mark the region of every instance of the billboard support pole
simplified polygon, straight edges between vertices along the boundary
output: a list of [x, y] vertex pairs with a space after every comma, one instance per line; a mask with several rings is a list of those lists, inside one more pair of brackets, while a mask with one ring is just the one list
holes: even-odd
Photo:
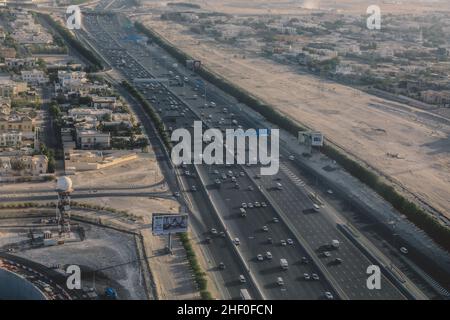
[[171, 255], [172, 253], [172, 233], [169, 233], [168, 236], [168, 250]]

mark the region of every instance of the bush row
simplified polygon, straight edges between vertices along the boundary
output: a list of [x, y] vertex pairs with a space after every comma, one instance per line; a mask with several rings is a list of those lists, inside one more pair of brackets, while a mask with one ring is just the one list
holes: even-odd
[[[323, 149], [323, 153], [337, 162], [351, 174], [362, 182], [370, 187], [391, 204], [397, 210], [405, 216], [418, 227], [425, 231], [434, 241], [442, 246], [448, 251], [450, 251], [450, 228], [443, 225], [434, 217], [403, 196], [390, 185], [380, 180], [378, 176], [371, 170], [363, 166], [356, 161], [349, 158], [332, 145], [326, 144]], [[231, 83], [205, 68], [201, 68], [198, 72], [200, 76], [212, 83], [262, 115], [281, 128], [297, 136], [299, 131], [304, 131], [305, 129], [270, 106], [265, 104], [253, 97], [250, 93]], [[180, 50], [164, 39], [159, 35], [137, 21], [134, 26], [153, 41], [162, 47], [181, 63], [193, 58]]]
[[196, 255], [192, 247], [192, 245], [188, 236], [187, 233], [180, 233], [180, 240], [186, 252], [187, 259], [189, 263], [194, 274], [194, 279], [197, 284], [200, 291], [201, 299], [208, 300], [212, 299], [212, 295], [207, 289], [207, 281], [206, 276], [198, 262]]
[[89, 62], [92, 66], [90, 71], [94, 72], [104, 69], [101, 61], [93, 52], [88, 49], [78, 40], [65, 28], [59, 23], [54, 20], [50, 15], [36, 12], [36, 15], [42, 19], [47, 23], [72, 47]]
[[163, 122], [158, 114], [151, 104], [146, 100], [144, 96], [131, 85], [126, 81], [122, 81], [122, 85], [141, 105], [146, 113], [148, 114], [156, 128], [164, 143], [167, 149], [170, 151], [172, 147], [172, 144], [170, 138], [167, 133], [164, 126]]

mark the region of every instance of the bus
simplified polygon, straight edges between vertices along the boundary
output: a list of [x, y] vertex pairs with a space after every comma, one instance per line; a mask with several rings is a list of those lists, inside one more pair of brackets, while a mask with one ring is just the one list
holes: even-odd
[[242, 300], [252, 300], [252, 299], [247, 289], [241, 289], [240, 292], [240, 296]]

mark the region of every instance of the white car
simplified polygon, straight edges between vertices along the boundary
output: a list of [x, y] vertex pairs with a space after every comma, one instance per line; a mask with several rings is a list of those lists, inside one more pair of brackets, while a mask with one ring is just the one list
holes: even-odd
[[239, 238], [235, 238], [234, 240], [234, 244], [237, 246], [240, 245], [240, 241]]
[[211, 231], [212, 234], [217, 234], [217, 230], [214, 228], [212, 228]]
[[247, 204], [248, 208], [253, 208], [254, 207], [253, 203], [249, 203]]
[[262, 229], [264, 232], [268, 232], [269, 230], [267, 226], [263, 226]]
[[283, 278], [282, 277], [278, 277], [277, 280], [277, 284], [281, 286], [285, 285], [284, 284]]
[[267, 204], [265, 202], [261, 202], [261, 206], [263, 207], [267, 207]]
[[333, 294], [332, 296], [331, 292], [325, 292], [325, 295], [326, 299], [332, 300], [333, 298], [334, 300]]
[[274, 223], [278, 223], [279, 221], [277, 217], [274, 217], [273, 220]]
[[328, 251], [324, 251], [326, 252], [323, 252], [323, 255], [326, 257], [330, 257], [331, 255], [332, 254]]
[[241, 206], [243, 208], [247, 208], [247, 203], [242, 203]]
[[258, 208], [262, 206], [261, 205], [259, 202], [255, 202], [254, 205], [257, 209]]
[[257, 260], [259, 261], [263, 261], [264, 259], [263, 255], [259, 254], [257, 256]]
[[305, 280], [310, 280], [310, 275], [308, 273], [304, 273], [303, 277], [304, 277]]
[[293, 161], [295, 158], [293, 155], [290, 155], [289, 158], [289, 160]]
[[408, 254], [408, 249], [404, 247], [401, 247], [400, 250], [400, 252], [404, 254]]
[[320, 280], [319, 279], [319, 276], [317, 274], [313, 273], [312, 275], [312, 279], [316, 281]]
[[242, 274], [241, 276], [240, 274], [239, 279], [241, 283], [246, 283], [246, 280], [244, 276]]
[[271, 252], [266, 252], [266, 258], [268, 259], [272, 259], [272, 255]]
[[283, 246], [287, 246], [285, 245], [287, 244], [285, 240], [280, 240], [280, 244]]
[[287, 238], [287, 242], [289, 245], [293, 245], [293, 240], [289, 238], [288, 240]]

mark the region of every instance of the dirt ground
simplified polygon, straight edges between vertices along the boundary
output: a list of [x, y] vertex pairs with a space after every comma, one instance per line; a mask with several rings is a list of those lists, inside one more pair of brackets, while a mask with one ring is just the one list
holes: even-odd
[[309, 128], [322, 131], [327, 138], [376, 169], [382, 172], [446, 216], [450, 218], [450, 126], [438, 119], [431, 120], [428, 114], [420, 113], [410, 107], [375, 97], [346, 86], [322, 81], [310, 74], [299, 74], [291, 67], [283, 66], [259, 57], [236, 58], [237, 52], [233, 49], [220, 48], [210, 41], [205, 41], [189, 33], [181, 25], [161, 21], [156, 17], [140, 15], [139, 19], [191, 55], [199, 59], [210, 69], [247, 90]]
[[[283, 14], [290, 15], [317, 10], [323, 10], [341, 13], [361, 15], [365, 15], [369, 5], [379, 5], [383, 13], [408, 14], [419, 14], [428, 11], [432, 11], [436, 9], [450, 11], [450, 3], [446, 0], [399, 0], [395, 1], [377, 0], [288, 0], [284, 1], [266, 0], [191, 0], [187, 2], [200, 5], [202, 9], [209, 11], [214, 11], [232, 14]], [[168, 1], [142, 0], [143, 6], [154, 7], [164, 7]]]

